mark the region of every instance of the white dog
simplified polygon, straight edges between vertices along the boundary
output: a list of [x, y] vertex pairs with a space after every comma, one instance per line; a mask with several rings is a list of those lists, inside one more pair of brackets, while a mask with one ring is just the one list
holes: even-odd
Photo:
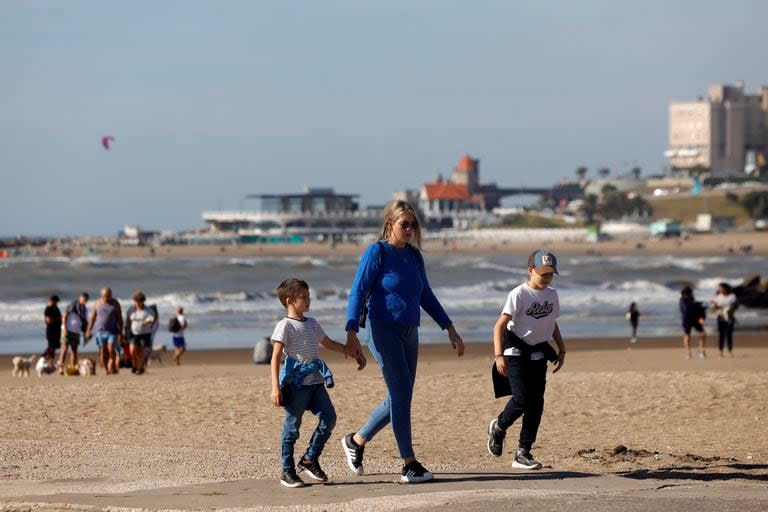
[[30, 369], [38, 356], [34, 355], [26, 357], [19, 356], [15, 356], [12, 360], [13, 367], [12, 376], [30, 376]]
[[92, 358], [81, 358], [78, 363], [78, 372], [80, 376], [88, 376], [95, 375], [96, 371], [96, 361]]
[[35, 365], [35, 370], [38, 377], [40, 377], [44, 374], [50, 374], [56, 371], [57, 367], [50, 358], [40, 357]]
[[148, 357], [147, 363], [148, 367], [151, 361], [155, 361], [161, 365], [164, 365], [162, 358], [162, 353], [166, 352], [167, 348], [165, 344], [160, 344], [156, 345], [153, 345]]

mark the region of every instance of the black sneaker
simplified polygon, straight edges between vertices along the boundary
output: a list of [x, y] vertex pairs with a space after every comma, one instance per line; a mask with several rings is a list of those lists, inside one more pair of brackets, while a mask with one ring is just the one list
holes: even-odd
[[347, 464], [351, 471], [357, 475], [363, 475], [364, 473], [363, 463], [364, 447], [357, 444], [353, 438], [355, 434], [351, 433], [340, 440], [347, 460]]
[[412, 461], [403, 467], [401, 474], [401, 483], [419, 483], [433, 480], [434, 477], [432, 473], [427, 470], [417, 461]]
[[498, 427], [498, 421], [496, 417], [489, 423], [488, 433], [489, 435], [487, 445], [488, 452], [495, 457], [499, 457], [503, 454], [504, 441], [506, 432]]
[[530, 452], [517, 449], [512, 464], [513, 469], [514, 468], [533, 470], [539, 469], [543, 466], [539, 462], [535, 460]]
[[328, 478], [326, 474], [319, 465], [319, 461], [310, 461], [306, 459], [302, 458], [302, 460], [298, 463], [297, 468], [299, 473], [303, 471], [307, 472], [311, 478], [321, 482], [326, 482]]
[[304, 481], [299, 477], [294, 469], [287, 470], [283, 470], [280, 483], [284, 486], [294, 488], [304, 487], [305, 485]]

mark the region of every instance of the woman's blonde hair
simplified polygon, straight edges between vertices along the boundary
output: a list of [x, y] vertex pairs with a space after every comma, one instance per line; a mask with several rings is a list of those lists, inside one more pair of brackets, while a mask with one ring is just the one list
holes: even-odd
[[421, 230], [422, 223], [417, 212], [408, 202], [401, 200], [393, 200], [386, 205], [383, 216], [384, 218], [382, 226], [378, 235], [377, 240], [388, 240], [392, 232], [392, 227], [397, 220], [404, 215], [409, 213], [413, 216], [419, 227], [414, 230], [413, 239], [413, 244], [421, 250]]

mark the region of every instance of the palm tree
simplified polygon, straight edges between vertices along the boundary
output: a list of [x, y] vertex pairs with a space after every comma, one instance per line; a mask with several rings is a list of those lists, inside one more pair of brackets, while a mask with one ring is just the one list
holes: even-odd
[[584, 181], [588, 172], [588, 168], [585, 166], [581, 166], [576, 169], [575, 173], [576, 173], [580, 181]]
[[611, 171], [610, 169], [606, 167], [601, 167], [603, 168], [598, 169], [597, 173], [601, 178], [605, 179], [610, 175]]
[[635, 180], [639, 180], [641, 175], [642, 171], [640, 167], [635, 166], [630, 171], [633, 176]]

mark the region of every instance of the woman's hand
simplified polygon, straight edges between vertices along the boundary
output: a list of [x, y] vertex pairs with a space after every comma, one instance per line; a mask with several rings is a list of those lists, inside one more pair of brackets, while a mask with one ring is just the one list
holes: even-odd
[[495, 359], [496, 368], [499, 374], [506, 376], [507, 374], [507, 369], [506, 358], [503, 356], [497, 356]]
[[273, 388], [271, 394], [271, 402], [277, 407], [281, 406], [282, 402], [282, 394], [280, 389], [279, 387], [277, 388]]
[[558, 353], [558, 359], [557, 359], [555, 368], [552, 373], [555, 373], [561, 369], [564, 364], [565, 358], [565, 352], [566, 351], [562, 350]]
[[458, 357], [462, 357], [464, 353], [464, 345], [463, 341], [461, 337], [457, 332], [452, 323], [448, 328], [449, 340], [454, 350], [457, 350]]
[[345, 349], [345, 357], [351, 357], [357, 359], [362, 353], [360, 342], [357, 335], [357, 332], [351, 330], [347, 332], [347, 337]]

